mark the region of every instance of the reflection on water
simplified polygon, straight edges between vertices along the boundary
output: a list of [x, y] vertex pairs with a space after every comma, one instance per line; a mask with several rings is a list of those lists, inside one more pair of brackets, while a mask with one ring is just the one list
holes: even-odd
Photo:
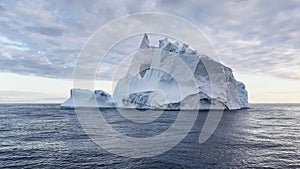
[[[11, 167], [34, 168], [78, 168], [89, 167], [93, 168], [97, 167], [108, 168], [244, 168], [251, 167], [292, 168], [300, 168], [300, 154], [299, 150], [300, 140], [300, 105], [294, 104], [283, 104], [279, 105], [271, 104], [254, 104], [250, 110], [228, 111], [224, 112], [223, 116], [214, 134], [205, 142], [201, 144], [198, 143], [199, 135], [208, 113], [204, 111], [200, 111], [193, 127], [186, 137], [176, 146], [172, 149], [160, 155], [154, 157], [133, 159], [118, 156], [110, 153], [97, 146], [82, 130], [73, 110], [61, 110], [58, 105], [0, 105], [0, 166]], [[176, 119], [178, 112], [171, 111], [162, 113], [160, 117], [150, 123], [135, 123], [122, 117], [114, 110], [105, 110], [103, 114], [107, 122], [117, 131], [128, 136], [135, 137], [152, 137], [168, 129]], [[108, 136], [108, 141], [115, 139]]]

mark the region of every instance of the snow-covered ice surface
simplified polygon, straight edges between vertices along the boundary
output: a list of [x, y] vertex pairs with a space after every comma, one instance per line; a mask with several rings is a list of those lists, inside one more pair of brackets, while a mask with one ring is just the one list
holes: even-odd
[[[126, 75], [118, 80], [112, 96], [106, 92], [101, 90], [91, 91], [79, 89], [72, 89], [70, 98], [60, 106], [66, 108], [83, 107], [107, 107], [149, 109], [165, 109], [170, 110], [187, 109], [227, 109], [232, 110], [236, 109], [249, 108], [247, 92], [243, 83], [236, 80], [231, 69], [212, 59], [205, 55], [200, 54], [190, 48], [185, 44], [181, 44], [177, 42], [173, 43], [169, 42], [167, 38], [159, 41], [159, 47], [150, 46], [148, 36], [145, 34], [139, 49], [134, 56], [131, 64]], [[76, 104], [74, 104], [74, 97], [76, 97]]]

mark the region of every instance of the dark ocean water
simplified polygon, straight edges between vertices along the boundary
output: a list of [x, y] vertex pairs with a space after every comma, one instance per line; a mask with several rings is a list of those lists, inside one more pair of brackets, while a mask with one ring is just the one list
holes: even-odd
[[[208, 112], [199, 112], [198, 116], [193, 128], [183, 140], [174, 148], [164, 153], [157, 156], [145, 158], [131, 158], [121, 157], [110, 153], [95, 144], [84, 132], [81, 128], [74, 110], [64, 110], [60, 109], [59, 105], [21, 104], [2, 104], [0, 107], [0, 168], [300, 168], [300, 104], [253, 104], [251, 109], [236, 111], [226, 111], [223, 115], [218, 127], [214, 133], [205, 143], [199, 144], [198, 138]], [[131, 122], [118, 116], [115, 110], [105, 110], [104, 115], [108, 122], [114, 127], [120, 131], [128, 134], [148, 137], [164, 131], [173, 123], [176, 118], [178, 113], [174, 112], [167, 112], [162, 115], [159, 120], [155, 120], [152, 125], [138, 127]]]

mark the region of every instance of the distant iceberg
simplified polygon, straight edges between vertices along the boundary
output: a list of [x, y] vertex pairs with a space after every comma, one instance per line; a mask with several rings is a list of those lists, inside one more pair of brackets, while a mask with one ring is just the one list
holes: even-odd
[[[154, 47], [149, 45], [149, 40], [147, 34], [145, 34], [141, 43], [139, 50], [140, 52], [135, 55], [129, 68], [127, 75], [118, 81], [112, 96], [107, 92], [100, 90], [92, 91], [80, 89], [72, 89], [70, 98], [60, 105], [63, 108], [70, 108], [81, 107], [124, 108], [149, 109], [155, 109], [174, 110], [183, 109], [187, 110], [194, 109], [223, 109], [234, 110], [238, 109], [249, 108], [248, 99], [248, 95], [244, 84], [236, 80], [233, 75], [232, 69], [217, 62], [205, 55], [202, 55], [188, 47], [186, 44], [175, 43], [169, 42], [167, 38], [159, 41], [159, 47]], [[182, 90], [179, 85], [184, 85], [183, 89], [190, 86], [190, 82], [183, 77], [183, 81], [179, 82], [172, 75], [179, 75], [183, 72], [185, 68], [181, 67], [178, 60], [174, 59], [170, 59], [170, 55], [175, 56], [182, 62], [186, 64], [193, 77], [194, 81], [193, 90]], [[170, 71], [167, 73], [159, 69], [155, 69], [155, 65], [161, 67], [167, 67]], [[139, 69], [137, 75], [133, 73], [137, 69]], [[74, 97], [76, 97], [76, 104], [74, 104]]]

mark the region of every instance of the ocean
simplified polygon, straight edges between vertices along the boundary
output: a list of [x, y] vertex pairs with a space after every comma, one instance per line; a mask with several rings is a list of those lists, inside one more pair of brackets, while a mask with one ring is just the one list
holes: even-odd
[[[217, 128], [213, 134], [206, 142], [199, 144], [198, 140], [201, 129], [208, 114], [208, 111], [200, 111], [192, 128], [183, 140], [173, 148], [161, 154], [152, 157], [134, 158], [122, 157], [107, 151], [93, 142], [81, 127], [74, 110], [60, 109], [59, 104], [0, 104], [0, 168], [106, 168], [219, 168], [300, 168], [300, 104], [251, 104], [251, 109], [232, 111], [225, 111]], [[116, 110], [104, 110], [103, 114], [109, 124], [117, 130], [132, 137], [150, 137], [160, 133], [169, 128], [177, 117], [178, 112], [164, 112], [159, 119], [147, 124], [136, 125], [131, 121], [120, 117]]]

